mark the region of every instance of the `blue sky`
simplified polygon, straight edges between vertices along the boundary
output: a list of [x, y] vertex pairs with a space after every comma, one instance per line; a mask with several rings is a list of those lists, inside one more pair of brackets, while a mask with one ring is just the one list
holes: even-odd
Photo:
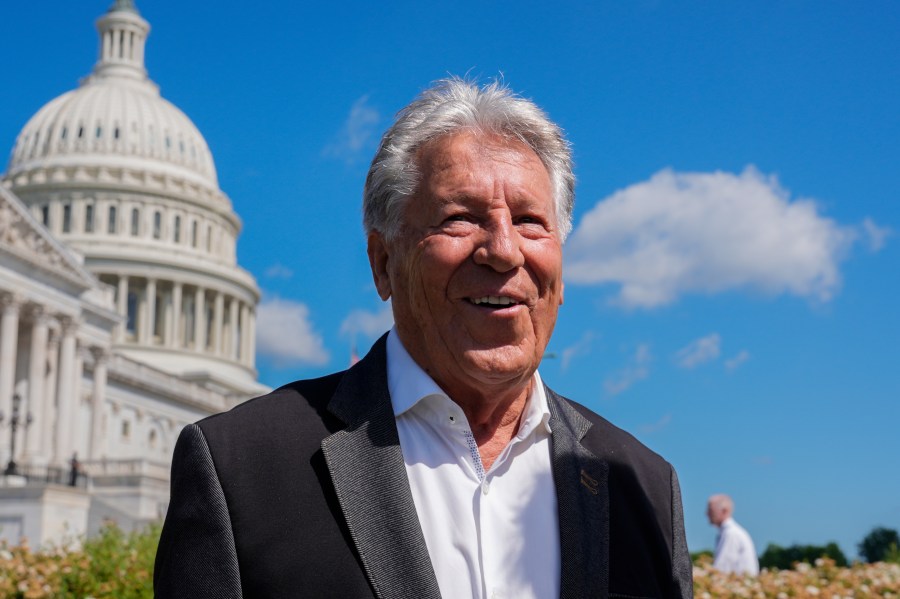
[[[360, 196], [368, 161], [392, 115], [430, 82], [451, 73], [503, 78], [511, 87], [536, 101], [566, 130], [574, 146], [578, 180], [575, 229], [566, 248], [566, 300], [541, 373], [551, 386], [623, 426], [675, 464], [681, 477], [689, 545], [694, 550], [713, 546], [714, 530], [704, 521], [705, 498], [716, 491], [734, 495], [740, 520], [759, 545], [838, 542], [851, 557], [859, 540], [877, 524], [900, 529], [900, 406], [900, 309], [900, 208], [900, 6], [891, 2], [582, 2], [560, 7], [543, 2], [231, 3], [142, 1], [137, 6], [153, 27], [147, 46], [147, 68], [165, 96], [193, 119], [210, 144], [223, 188], [245, 223], [237, 254], [263, 290], [258, 361], [261, 381], [273, 386], [346, 367], [353, 343], [363, 352], [391, 322], [371, 283], [360, 220]], [[0, 145], [11, 149], [19, 129], [42, 104], [75, 86], [96, 61], [97, 41], [92, 22], [109, 6], [107, 0], [10, 2], [0, 23], [0, 48], [5, 64], [0, 102]]]

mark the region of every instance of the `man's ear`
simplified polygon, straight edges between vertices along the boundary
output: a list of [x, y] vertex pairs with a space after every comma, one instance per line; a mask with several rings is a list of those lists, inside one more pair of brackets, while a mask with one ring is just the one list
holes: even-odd
[[368, 235], [367, 251], [374, 282], [379, 295], [383, 301], [388, 300], [392, 294], [391, 283], [388, 271], [389, 251], [388, 246], [381, 233], [374, 231]]

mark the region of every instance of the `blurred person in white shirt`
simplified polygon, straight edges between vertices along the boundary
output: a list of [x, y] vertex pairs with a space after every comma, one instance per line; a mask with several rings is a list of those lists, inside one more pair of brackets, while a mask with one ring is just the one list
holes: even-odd
[[754, 544], [748, 532], [733, 519], [734, 505], [733, 501], [728, 495], [718, 494], [710, 497], [708, 501], [707, 514], [710, 523], [719, 528], [719, 532], [715, 549], [713, 567], [723, 572], [754, 575], [759, 574], [759, 564]]

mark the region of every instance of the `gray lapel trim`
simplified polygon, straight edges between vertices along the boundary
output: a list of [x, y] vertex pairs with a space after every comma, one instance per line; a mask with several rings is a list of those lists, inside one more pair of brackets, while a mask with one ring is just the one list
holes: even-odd
[[591, 426], [590, 422], [574, 409], [565, 399], [546, 387], [551, 418], [552, 442], [551, 456], [554, 479], [557, 491], [561, 552], [561, 599], [607, 598], [609, 585], [609, 500], [608, 483], [609, 465], [579, 443]]
[[416, 511], [408, 480], [387, 385], [385, 336], [378, 341], [368, 355], [345, 374], [329, 405], [329, 410], [347, 424], [346, 428], [326, 438], [321, 445], [343, 514], [367, 576], [378, 597], [384, 599], [417, 597], [439, 599], [440, 593]]

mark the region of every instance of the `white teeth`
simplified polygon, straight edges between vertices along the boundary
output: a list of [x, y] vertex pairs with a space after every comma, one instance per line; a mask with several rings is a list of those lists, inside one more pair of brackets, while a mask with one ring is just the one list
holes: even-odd
[[517, 304], [517, 301], [507, 296], [486, 296], [479, 298], [474, 298], [470, 301], [477, 305], [510, 305]]

